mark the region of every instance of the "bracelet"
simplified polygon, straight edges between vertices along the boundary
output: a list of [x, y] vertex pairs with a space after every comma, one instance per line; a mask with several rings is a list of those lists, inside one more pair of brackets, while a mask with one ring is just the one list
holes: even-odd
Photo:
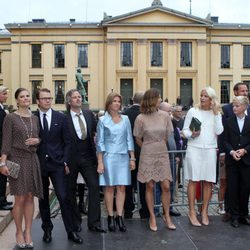
[[130, 158], [130, 161], [136, 161], [136, 158]]
[[6, 166], [6, 163], [2, 162], [4, 163], [0, 163], [0, 167]]

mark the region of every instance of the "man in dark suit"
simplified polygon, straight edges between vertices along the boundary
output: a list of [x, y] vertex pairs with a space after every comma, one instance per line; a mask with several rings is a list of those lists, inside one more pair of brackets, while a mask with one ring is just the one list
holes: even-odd
[[[124, 208], [124, 217], [128, 219], [133, 217], [133, 211], [135, 207], [134, 204], [134, 191], [137, 187], [137, 176], [139, 163], [140, 153], [140, 147], [136, 144], [135, 139], [133, 136], [135, 148], [136, 167], [135, 171], [131, 171], [131, 185], [127, 186], [126, 187], [126, 192]], [[140, 104], [144, 93], [142, 92], [138, 92], [134, 94], [133, 101], [133, 105], [124, 111], [124, 114], [127, 115], [130, 121], [131, 126], [132, 130], [133, 131], [135, 119], [140, 113]], [[139, 181], [139, 191], [141, 206], [139, 212], [141, 219], [149, 218], [149, 213], [145, 199], [145, 191], [146, 187], [145, 183], [140, 183]]]
[[99, 179], [97, 171], [97, 162], [94, 138], [96, 130], [96, 120], [94, 114], [89, 110], [82, 110], [82, 95], [75, 89], [70, 89], [66, 95], [66, 105], [68, 113], [67, 114], [69, 131], [71, 142], [71, 150], [69, 160], [69, 168], [70, 172], [69, 177], [69, 183], [70, 189], [69, 189], [74, 217], [79, 226], [81, 223], [81, 216], [76, 201], [76, 185], [78, 173], [81, 173], [88, 187], [88, 228], [90, 231], [102, 233], [106, 231], [101, 227], [100, 218], [101, 209], [100, 208]]
[[[6, 198], [6, 191], [7, 177], [4, 175], [0, 174], [0, 210], [11, 210], [12, 208], [12, 202], [8, 202]], [[6, 115], [3, 104], [4, 103], [7, 101], [8, 95], [8, 88], [4, 86], [0, 86], [0, 151], [1, 153], [2, 137], [2, 128], [4, 119]]]
[[227, 122], [225, 123], [224, 136], [224, 141], [223, 143], [226, 154], [227, 178], [228, 198], [230, 207], [231, 217], [231, 225], [234, 227], [239, 227], [239, 222], [250, 226], [250, 219], [248, 216], [248, 205], [250, 189], [250, 181], [249, 183], [250, 175], [250, 117], [245, 114], [245, 110], [247, 109], [249, 101], [247, 96], [239, 96], [234, 98], [233, 103], [233, 107], [234, 115], [227, 119]]
[[38, 156], [40, 161], [43, 185], [43, 192], [44, 198], [39, 201], [39, 206], [42, 222], [42, 229], [44, 230], [43, 241], [47, 243], [51, 242], [52, 239], [51, 234], [53, 227], [50, 217], [49, 194], [50, 179], [54, 187], [57, 198], [59, 202], [62, 215], [63, 222], [68, 235], [68, 239], [81, 245], [83, 241], [76, 231], [80, 231], [73, 219], [73, 216], [71, 206], [68, 195], [67, 176], [69, 172], [68, 165], [68, 158], [70, 150], [70, 139], [68, 131], [67, 120], [66, 116], [58, 112], [51, 109], [52, 97], [49, 89], [41, 89], [36, 93], [36, 98], [39, 109], [37, 114], [40, 122], [40, 134], [41, 142], [38, 149]]
[[[236, 96], [248, 96], [248, 88], [247, 84], [242, 82], [239, 82], [235, 84], [233, 89], [235, 97]], [[233, 108], [233, 104], [231, 103], [226, 105], [225, 104], [222, 108], [223, 112], [222, 120], [224, 128], [225, 126], [227, 119], [233, 116], [234, 116]], [[219, 153], [220, 153], [219, 159], [222, 165], [223, 164], [225, 163], [225, 150], [223, 145], [224, 137], [224, 131], [218, 138]], [[224, 208], [226, 213], [223, 217], [223, 221], [227, 222], [228, 221], [230, 220], [230, 208], [229, 204], [227, 188], [226, 189], [224, 200], [224, 204], [225, 208]], [[250, 107], [249, 105], [246, 111], [248, 116], [250, 115]]]

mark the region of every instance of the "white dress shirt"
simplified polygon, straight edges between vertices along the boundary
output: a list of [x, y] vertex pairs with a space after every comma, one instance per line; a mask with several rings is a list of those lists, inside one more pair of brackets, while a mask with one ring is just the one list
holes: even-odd
[[39, 109], [40, 113], [39, 111], [40, 115], [40, 120], [43, 128], [44, 128], [43, 123], [43, 117], [44, 113], [46, 114], [46, 118], [48, 123], [48, 129], [50, 130], [52, 115], [52, 110], [50, 109], [46, 112], [44, 112]]
[[[82, 137], [82, 134], [81, 129], [79, 124], [79, 120], [77, 119], [79, 119], [77, 115], [79, 114], [71, 110], [70, 111], [70, 112], [72, 119], [75, 130], [79, 139], [83, 138]], [[81, 111], [80, 116], [80, 117], [84, 124], [86, 132], [87, 134], [87, 126], [86, 121]]]

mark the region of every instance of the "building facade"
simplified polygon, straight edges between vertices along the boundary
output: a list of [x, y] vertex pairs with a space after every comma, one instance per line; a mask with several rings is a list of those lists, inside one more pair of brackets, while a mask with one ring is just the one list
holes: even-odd
[[[200, 91], [203, 87], [209, 85], [215, 89], [222, 104], [230, 101], [233, 95], [233, 86], [236, 82], [243, 81], [250, 83], [250, 24], [239, 24], [219, 23], [217, 17], [200, 18], [162, 6], [161, 1], [154, 1], [150, 7], [115, 17], [105, 15], [102, 21], [98, 23], [79, 23], [72, 19], [66, 23], [48, 23], [42, 19], [36, 19], [26, 23], [12, 23], [4, 25], [8, 32], [0, 33], [0, 83], [8, 86], [12, 92], [22, 86], [29, 89], [33, 96], [33, 104], [32, 109], [36, 108], [34, 95], [36, 88], [45, 87], [50, 89], [54, 97], [53, 104], [54, 108], [60, 110], [65, 109], [64, 98], [66, 91], [76, 87], [75, 73], [77, 68], [81, 68], [84, 79], [88, 81], [87, 88], [89, 105], [91, 109], [103, 109], [106, 96], [110, 91], [116, 91], [124, 97], [124, 101], [127, 105], [134, 92], [154, 87], [159, 90], [163, 99], [168, 98], [170, 103], [176, 103], [176, 97], [180, 96], [182, 105], [189, 107], [193, 103], [198, 102]], [[8, 104], [15, 104], [13, 93], [11, 93]]]

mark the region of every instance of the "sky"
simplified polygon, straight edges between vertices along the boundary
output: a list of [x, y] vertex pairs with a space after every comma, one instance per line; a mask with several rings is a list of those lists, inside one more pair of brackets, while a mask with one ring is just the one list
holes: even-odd
[[[4, 29], [4, 24], [9, 23], [27, 22], [33, 20], [31, 19], [43, 18], [48, 22], [67, 22], [71, 18], [76, 19], [76, 22], [100, 22], [103, 18], [103, 14], [105, 11], [108, 15], [115, 16], [120, 15], [145, 8], [150, 7], [153, 1], [154, 0], [69, 0], [1, 0], [0, 5], [0, 29]], [[192, 4], [192, 15], [203, 18], [209, 13], [213, 16], [219, 16], [219, 22], [236, 23], [250, 23], [249, 4], [249, 0], [191, 0]], [[190, 0], [161, 0], [162, 6], [190, 14]]]

